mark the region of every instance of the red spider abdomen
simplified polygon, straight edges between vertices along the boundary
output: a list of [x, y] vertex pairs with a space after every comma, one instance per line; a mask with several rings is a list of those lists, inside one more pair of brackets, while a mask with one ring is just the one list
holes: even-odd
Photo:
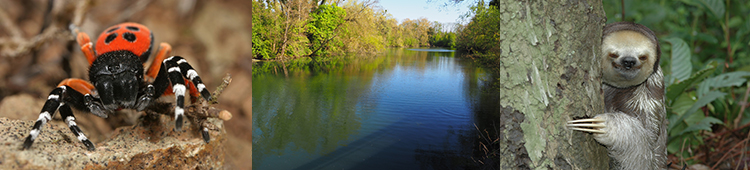
[[148, 28], [140, 24], [129, 22], [125, 22], [105, 29], [99, 36], [95, 45], [95, 50], [98, 55], [114, 51], [125, 50], [129, 51], [140, 57], [144, 60], [149, 54], [153, 40], [152, 34]]

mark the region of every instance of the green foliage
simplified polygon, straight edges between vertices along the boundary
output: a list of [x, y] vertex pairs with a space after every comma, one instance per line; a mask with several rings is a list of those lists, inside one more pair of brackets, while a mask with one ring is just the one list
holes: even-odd
[[294, 0], [276, 1], [266, 1], [254, 0], [253, 7], [253, 50], [254, 58], [270, 60], [285, 60], [311, 56], [316, 62], [328, 57], [347, 55], [355, 53], [374, 53], [383, 51], [387, 47], [411, 47], [436, 46], [451, 47], [455, 45], [455, 34], [448, 31], [441, 31], [442, 24], [429, 21], [425, 18], [415, 19], [406, 19], [400, 23], [388, 13], [369, 1], [345, 1], [343, 5], [328, 3], [319, 4], [315, 1]]
[[[263, 2], [257, 1], [253, 3], [253, 50], [254, 58], [269, 59], [275, 59], [280, 57], [297, 56], [306, 54], [308, 52], [307, 47], [308, 39], [303, 35], [304, 29], [302, 29], [305, 14], [292, 10], [280, 2]], [[285, 13], [280, 11], [290, 11]]]
[[712, 16], [716, 18], [716, 19], [720, 19], [724, 17], [725, 10], [725, 6], [722, 0], [700, 0], [700, 3], [706, 7], [711, 11]]
[[[705, 146], [708, 132], [720, 129], [731, 130], [750, 122], [748, 111], [740, 113], [744, 106], [741, 102], [748, 97], [745, 93], [749, 85], [747, 79], [750, 75], [750, 51], [747, 47], [750, 37], [750, 1], [700, 0], [686, 0], [676, 1], [662, 0], [658, 1], [642, 0], [625, 1], [625, 20], [642, 24], [652, 29], [666, 43], [661, 43], [663, 52], [661, 65], [665, 73], [665, 80], [667, 84], [666, 103], [669, 122], [669, 135], [668, 152], [687, 159], [693, 157], [698, 148], [706, 147], [713, 151], [713, 146]], [[622, 21], [621, 10], [622, 5], [619, 0], [605, 0], [603, 2], [609, 23]], [[743, 121], [736, 122], [741, 115]], [[699, 160], [688, 160], [690, 164]]]
[[385, 33], [389, 28], [385, 23], [387, 13], [381, 10], [376, 10], [371, 6], [364, 2], [352, 1], [348, 1], [342, 6], [348, 11], [353, 11], [352, 15], [348, 15], [345, 23], [342, 25], [342, 29], [338, 32], [339, 37], [344, 45], [343, 50], [347, 53], [357, 53], [370, 54], [383, 51], [385, 49], [387, 40]]
[[[670, 77], [678, 81], [683, 81], [688, 78], [689, 78], [692, 71], [692, 64], [690, 64], [690, 60], [691, 56], [690, 51], [688, 46], [682, 39], [676, 38], [669, 38], [664, 41], [670, 42], [673, 47], [671, 57], [672, 55], [672, 73], [673, 73]], [[672, 82], [670, 79], [666, 81]]]
[[440, 47], [455, 48], [456, 42], [456, 34], [452, 32], [439, 32], [432, 34], [429, 38], [429, 42], [432, 46], [436, 47]]
[[272, 14], [267, 10], [262, 10], [261, 3], [253, 3], [254, 17], [253, 15], [252, 21], [254, 25], [252, 29], [253, 38], [252, 38], [254, 58], [258, 58], [267, 59], [275, 58], [276, 54], [273, 48], [274, 42], [272, 38], [273, 34], [271, 31], [274, 27], [278, 25], [278, 17]]
[[315, 11], [310, 14], [310, 21], [306, 24], [307, 32], [306, 32], [308, 40], [310, 40], [310, 49], [313, 53], [312, 56], [328, 55], [330, 51], [338, 51], [338, 47], [343, 46], [340, 41], [334, 40], [333, 39], [336, 35], [336, 31], [339, 26], [345, 22], [346, 12], [344, 9], [333, 4], [334, 5], [320, 5]]
[[482, 4], [477, 5], [470, 8], [470, 9], [474, 16], [467, 25], [459, 29], [457, 37], [456, 49], [461, 52], [474, 53], [496, 53], [499, 49], [496, 45], [500, 37], [498, 37], [499, 29], [502, 22], [500, 19], [501, 13], [492, 6], [486, 6]]
[[706, 68], [697, 72], [691, 77], [683, 81], [673, 84], [667, 86], [667, 91], [666, 95], [667, 99], [667, 104], [671, 103], [684, 92], [690, 87], [691, 87], [698, 81], [702, 80], [713, 73], [717, 67], [715, 62], [708, 64]]
[[499, 65], [499, 60], [500, 48], [496, 45], [500, 40], [500, 27], [503, 22], [500, 18], [501, 14], [496, 8], [495, 6], [489, 6], [480, 1], [477, 5], [470, 7], [470, 11], [474, 16], [468, 24], [460, 26], [457, 29], [455, 48], [460, 53], [466, 54], [475, 59], [482, 64], [491, 68], [496, 68], [495, 66]]

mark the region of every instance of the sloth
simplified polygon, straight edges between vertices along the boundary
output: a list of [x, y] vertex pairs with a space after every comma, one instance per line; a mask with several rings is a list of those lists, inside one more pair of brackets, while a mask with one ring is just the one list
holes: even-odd
[[661, 51], [658, 41], [654, 33], [648, 28], [639, 24], [628, 22], [617, 22], [605, 26], [603, 30], [602, 43], [602, 60], [601, 64], [603, 85], [602, 89], [604, 96], [605, 112], [597, 115], [593, 118], [568, 121], [568, 125], [573, 130], [592, 133], [595, 140], [607, 147], [609, 155], [612, 159], [609, 166], [613, 169], [667, 169], [667, 153], [666, 149], [667, 137], [667, 130], [666, 111], [664, 105], [665, 90], [663, 80], [663, 74], [659, 65]]

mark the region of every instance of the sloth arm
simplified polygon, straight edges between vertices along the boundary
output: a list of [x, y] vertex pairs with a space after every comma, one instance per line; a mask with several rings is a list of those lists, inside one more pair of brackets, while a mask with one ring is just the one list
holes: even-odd
[[648, 169], [653, 166], [648, 162], [659, 162], [654, 160], [655, 152], [650, 148], [654, 148], [651, 141], [655, 139], [656, 135], [653, 131], [648, 129], [635, 117], [626, 114], [622, 112], [614, 112], [600, 114], [590, 119], [582, 119], [570, 121], [567, 124], [574, 130], [589, 132], [593, 133], [595, 140], [604, 145], [607, 146], [610, 156], [615, 159], [619, 167], [614, 169]]

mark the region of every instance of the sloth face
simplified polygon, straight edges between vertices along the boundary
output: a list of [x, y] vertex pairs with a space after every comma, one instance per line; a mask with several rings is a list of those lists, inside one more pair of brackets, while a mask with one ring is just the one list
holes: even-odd
[[611, 33], [604, 38], [602, 44], [603, 59], [602, 61], [603, 81], [610, 85], [621, 88], [628, 87], [640, 84], [648, 78], [654, 70], [654, 63], [656, 60], [656, 45], [651, 42], [647, 37], [635, 31], [625, 30]]

